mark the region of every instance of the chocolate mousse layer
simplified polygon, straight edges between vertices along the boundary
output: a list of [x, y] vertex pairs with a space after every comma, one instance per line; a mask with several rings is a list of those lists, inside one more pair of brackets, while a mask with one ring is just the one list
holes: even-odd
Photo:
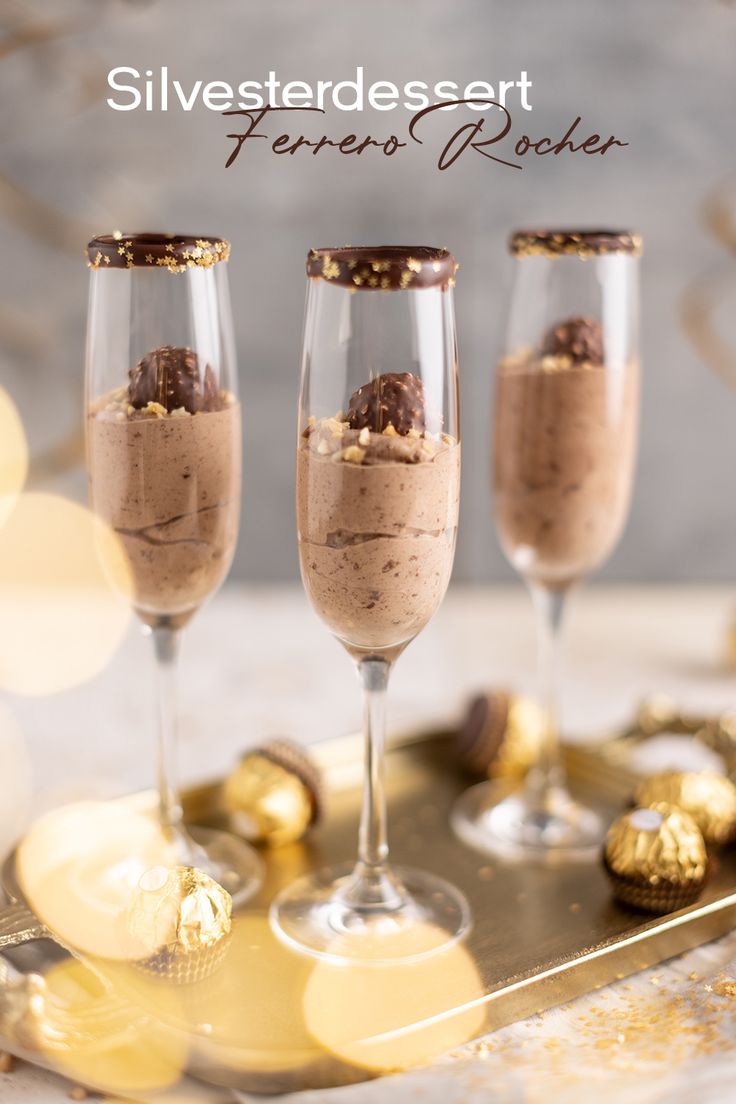
[[[390, 419], [362, 388], [353, 397], [349, 419], [340, 416], [310, 422], [302, 437], [297, 457], [297, 514], [301, 568], [305, 586], [316, 610], [335, 635], [354, 650], [384, 652], [408, 642], [425, 626], [441, 602], [451, 575], [459, 505], [460, 444], [447, 434], [429, 434], [406, 421], [407, 402], [417, 403], [417, 393], [410, 381], [384, 378], [386, 396], [404, 392], [400, 384], [409, 383], [403, 404]], [[387, 422], [380, 432], [365, 423], [367, 409]], [[406, 432], [397, 432], [394, 422], [399, 423]]]
[[[153, 624], [164, 618], [182, 622], [224, 581], [235, 549], [240, 509], [241, 451], [240, 408], [233, 396], [215, 389], [213, 375], [204, 376], [201, 389], [198, 374], [192, 370], [191, 355], [172, 362], [171, 349], [156, 350], [159, 382], [147, 378], [151, 360], [144, 358], [131, 372], [131, 384], [94, 403], [88, 414], [88, 461], [92, 504], [95, 512], [119, 534], [129, 558], [134, 580], [137, 610], [142, 619]], [[158, 394], [169, 402], [146, 401], [148, 387], [158, 388]]]
[[628, 511], [636, 449], [639, 378], [638, 363], [631, 361], [617, 365], [604, 360], [602, 329], [596, 319], [567, 319], [546, 333], [538, 350], [528, 350], [507, 358], [498, 367], [495, 404], [494, 473], [497, 524], [503, 548], [516, 569], [527, 578], [551, 588], [564, 588], [597, 567], [607, 557], [621, 533]]

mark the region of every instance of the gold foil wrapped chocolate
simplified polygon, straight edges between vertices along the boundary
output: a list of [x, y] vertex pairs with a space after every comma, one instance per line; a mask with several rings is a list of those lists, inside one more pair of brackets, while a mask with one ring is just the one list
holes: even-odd
[[320, 815], [320, 781], [318, 769], [298, 746], [287, 740], [273, 740], [245, 755], [223, 786], [223, 802], [233, 829], [250, 841], [278, 846], [300, 839]]
[[722, 757], [726, 769], [731, 776], [736, 776], [736, 714], [732, 711], [706, 720], [697, 733], [699, 741]]
[[645, 806], [663, 802], [679, 807], [691, 816], [700, 830], [707, 845], [719, 845], [729, 842], [736, 834], [736, 787], [728, 778], [710, 771], [694, 772], [667, 771], [651, 776], [641, 783], [636, 791], [635, 800], [638, 805]]
[[615, 897], [623, 903], [642, 910], [659, 913], [672, 911], [691, 903], [699, 896], [706, 879], [708, 858], [705, 842], [697, 825], [690, 815], [680, 808], [663, 803], [645, 807], [638, 807], [623, 814], [614, 821], [607, 834], [604, 853], [604, 866], [609, 877]]
[[504, 691], [496, 691], [476, 696], [470, 703], [464, 719], [457, 732], [456, 741], [457, 756], [462, 766], [475, 775], [497, 777], [522, 778], [538, 759], [545, 740], [546, 728], [544, 712], [534, 701]]
[[210, 975], [220, 963], [226, 951], [231, 927], [232, 900], [228, 892], [207, 874], [189, 866], [164, 867], [158, 866], [144, 873], [130, 903], [127, 914], [127, 925], [131, 946], [131, 954], [137, 965], [148, 973], [180, 983], [197, 981]]

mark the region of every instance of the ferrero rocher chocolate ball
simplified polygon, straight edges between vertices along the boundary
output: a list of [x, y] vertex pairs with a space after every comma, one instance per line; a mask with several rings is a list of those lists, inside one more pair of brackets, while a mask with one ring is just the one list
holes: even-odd
[[318, 770], [304, 751], [291, 741], [274, 739], [245, 755], [224, 784], [223, 801], [234, 829], [250, 841], [278, 846], [300, 839], [319, 816], [321, 787]]
[[366, 428], [380, 434], [390, 425], [400, 435], [405, 436], [412, 430], [422, 433], [425, 429], [425, 398], [422, 380], [410, 372], [397, 373], [384, 373], [356, 390], [350, 397], [347, 419], [352, 429]]
[[563, 321], [548, 330], [542, 340], [541, 349], [542, 355], [566, 356], [575, 364], [587, 364], [598, 365], [603, 364], [603, 331], [600, 321], [590, 317], [575, 317]]
[[727, 771], [732, 777], [736, 777], [736, 713], [729, 711], [708, 719], [695, 734], [699, 741], [719, 755], [723, 760]]
[[693, 902], [702, 890], [707, 874], [707, 853], [704, 839], [694, 820], [682, 809], [663, 803], [647, 807], [638, 807], [619, 816], [610, 827], [606, 838], [603, 861], [616, 898], [624, 904], [653, 913], [663, 913], [675, 910]]
[[464, 719], [456, 734], [456, 747], [458, 760], [465, 769], [480, 777], [501, 777], [522, 778], [539, 758], [545, 740], [546, 726], [544, 711], [534, 701], [503, 691], [495, 691], [478, 695], [471, 700]]
[[129, 398], [132, 406], [141, 409], [154, 402], [170, 412], [183, 408], [190, 414], [221, 409], [222, 404], [214, 372], [208, 363], [203, 370], [197, 355], [191, 348], [166, 345], [156, 348], [147, 353], [129, 372]]
[[651, 776], [641, 783], [635, 794], [636, 803], [643, 806], [664, 802], [677, 806], [687, 812], [698, 826], [707, 845], [719, 845], [729, 842], [736, 834], [736, 786], [726, 777], [710, 771], [694, 772], [684, 772], [668, 771]]
[[127, 927], [131, 945], [131, 952], [137, 966], [149, 973], [182, 983], [198, 981], [212, 973], [224, 956], [231, 928], [232, 901], [229, 893], [207, 874], [189, 866], [164, 867], [157, 866], [144, 873], [130, 903], [127, 914]]

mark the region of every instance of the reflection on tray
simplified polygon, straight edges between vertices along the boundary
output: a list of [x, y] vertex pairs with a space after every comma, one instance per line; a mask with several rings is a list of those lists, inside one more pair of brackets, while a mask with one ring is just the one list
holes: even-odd
[[[664, 918], [651, 919], [614, 905], [598, 863], [512, 865], [474, 853], [454, 839], [447, 827], [451, 806], [468, 781], [457, 772], [448, 736], [433, 734], [400, 742], [388, 754], [388, 786], [394, 825], [392, 848], [398, 858], [452, 879], [470, 899], [475, 925], [467, 941], [428, 957], [387, 967], [366, 961], [336, 965], [303, 957], [275, 940], [265, 915], [272, 896], [301, 872], [350, 858], [360, 801], [359, 776], [348, 769], [361, 750], [353, 739], [321, 745], [318, 752], [327, 780], [327, 816], [311, 837], [267, 853], [267, 879], [250, 911], [235, 915], [227, 951], [209, 976], [182, 986], [143, 970], [129, 956], [120, 926], [135, 872], [125, 864], [138, 847], [141, 868], [166, 859], [147, 814], [149, 795], [139, 795], [97, 810], [74, 808], [63, 813], [66, 822], [45, 819], [24, 841], [4, 877], [10, 897], [31, 899], [36, 913], [72, 953], [63, 954], [48, 940], [35, 944], [35, 956], [17, 964], [44, 976], [26, 985], [26, 1009], [19, 1015], [20, 982], [0, 984], [0, 1032], [10, 1047], [91, 1086], [120, 1094], [151, 1093], [177, 1082], [186, 1071], [211, 1084], [271, 1093], [341, 1084], [424, 1062], [488, 1030], [518, 1019], [712, 938], [731, 927], [736, 913], [736, 858], [726, 850], [700, 903]], [[631, 793], [636, 778], [617, 756], [568, 748], [567, 763], [574, 789], [611, 819]], [[202, 819], [219, 787], [214, 783], [185, 795], [189, 819]], [[95, 859], [103, 842], [120, 860], [112, 869]], [[433, 931], [414, 929], [423, 946], [431, 949]], [[96, 818], [97, 833], [89, 832], [89, 815]]]

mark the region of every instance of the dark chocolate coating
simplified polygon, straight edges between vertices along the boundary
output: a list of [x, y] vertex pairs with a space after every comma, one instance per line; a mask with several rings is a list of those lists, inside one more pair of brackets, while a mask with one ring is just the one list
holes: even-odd
[[198, 355], [192, 350], [185, 347], [162, 346], [146, 354], [130, 372], [129, 393], [130, 403], [139, 410], [151, 403], [158, 403], [169, 412], [184, 407], [191, 415], [203, 410], [209, 411], [220, 409], [221, 401], [214, 373], [210, 365], [206, 365], [203, 382]]
[[616, 253], [638, 256], [642, 253], [642, 241], [640, 235], [628, 231], [605, 229], [595, 229], [579, 230], [563, 228], [564, 229], [523, 229], [513, 232], [509, 240], [509, 251], [516, 256], [548, 256], [575, 255], [583, 257]]
[[385, 373], [356, 390], [349, 400], [348, 421], [352, 429], [359, 430], [365, 428], [381, 434], [390, 424], [399, 435], [406, 436], [412, 428], [421, 433], [425, 428], [425, 407], [424, 388], [421, 379], [409, 372], [399, 373]]
[[550, 328], [543, 337], [541, 347], [541, 355], [566, 356], [575, 364], [603, 365], [604, 361], [603, 332], [601, 323], [592, 317], [577, 317], [568, 319]]
[[306, 271], [310, 278], [320, 278], [330, 283], [357, 291], [381, 290], [386, 291], [438, 288], [444, 290], [454, 285], [458, 266], [452, 254], [446, 249], [437, 247], [389, 245], [372, 247], [366, 246], [327, 247], [310, 250], [307, 259]]
[[162, 268], [176, 273], [195, 267], [209, 267], [221, 261], [227, 261], [230, 254], [230, 243], [218, 236], [200, 236], [154, 232], [116, 233], [96, 236], [87, 244], [87, 264], [94, 269], [143, 267]]

